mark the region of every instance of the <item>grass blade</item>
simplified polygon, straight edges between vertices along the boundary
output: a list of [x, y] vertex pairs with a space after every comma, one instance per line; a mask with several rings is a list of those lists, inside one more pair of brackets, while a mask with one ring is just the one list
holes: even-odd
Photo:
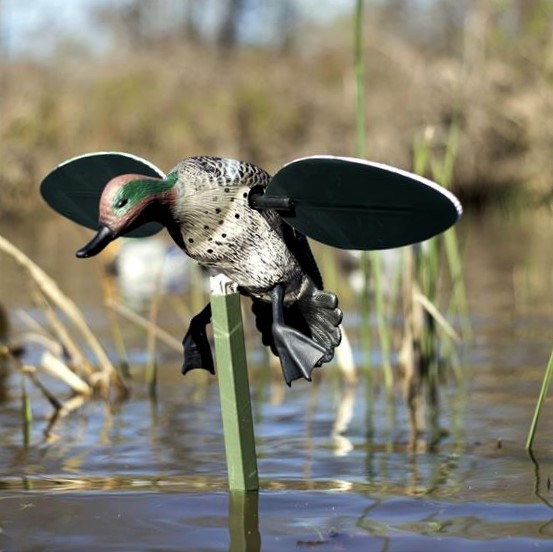
[[531, 452], [533, 444], [541, 411], [547, 395], [553, 371], [553, 351], [552, 351], [545, 373], [540, 392], [529, 431], [526, 443], [525, 449]]

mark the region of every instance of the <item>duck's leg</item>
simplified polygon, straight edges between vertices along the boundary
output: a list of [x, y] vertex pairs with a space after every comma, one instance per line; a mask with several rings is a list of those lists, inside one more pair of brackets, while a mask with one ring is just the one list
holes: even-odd
[[184, 362], [182, 368], [182, 373], [185, 374], [189, 371], [196, 368], [203, 368], [213, 374], [215, 373], [211, 349], [207, 336], [206, 327], [211, 321], [211, 305], [209, 302], [201, 312], [194, 316], [190, 322], [189, 328], [183, 340], [184, 356]]
[[327, 350], [309, 337], [295, 329], [285, 325], [283, 310], [284, 286], [279, 283], [271, 292], [271, 297], [273, 318], [272, 331], [275, 346], [279, 356], [285, 381], [290, 387], [291, 381], [303, 377], [310, 382], [313, 368], [321, 365], [323, 359], [327, 354]]

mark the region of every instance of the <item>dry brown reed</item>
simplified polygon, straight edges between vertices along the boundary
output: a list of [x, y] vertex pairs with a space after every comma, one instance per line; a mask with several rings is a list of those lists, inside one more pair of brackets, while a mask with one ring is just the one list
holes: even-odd
[[[75, 393], [89, 395], [96, 390], [102, 397], [107, 397], [113, 388], [120, 394], [124, 389], [124, 385], [104, 350], [88, 326], [82, 314], [73, 301], [63, 294], [54, 280], [49, 277], [42, 269], [14, 245], [0, 235], [0, 251], [18, 264], [25, 272], [34, 286], [38, 303], [50, 324], [50, 328], [56, 337], [55, 341], [68, 358], [69, 362], [60, 355], [54, 355], [55, 347], [50, 345], [42, 354], [38, 367], [68, 385]], [[64, 314], [74, 330], [86, 344], [96, 359], [97, 366], [92, 366], [71, 334], [71, 328], [59, 319], [55, 309]], [[25, 373], [32, 374], [33, 381], [37, 381], [35, 377], [36, 367], [25, 367], [18, 361], [18, 357], [9, 346], [4, 346], [4, 353], [12, 357]], [[47, 336], [41, 339], [48, 341]]]
[[148, 332], [152, 334], [170, 348], [177, 352], [182, 353], [182, 345], [180, 341], [151, 321], [121, 304], [111, 299], [107, 299], [106, 302], [107, 307], [129, 322], [144, 329]]

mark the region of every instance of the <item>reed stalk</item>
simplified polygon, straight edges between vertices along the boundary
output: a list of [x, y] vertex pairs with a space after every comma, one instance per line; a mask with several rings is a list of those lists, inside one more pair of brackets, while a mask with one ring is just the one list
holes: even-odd
[[[424, 262], [424, 269], [421, 273], [421, 280], [423, 292], [429, 300], [436, 304], [440, 271], [440, 257], [443, 247], [449, 272], [452, 289], [452, 296], [448, 313], [453, 309], [460, 315], [464, 335], [471, 335], [463, 273], [463, 266], [457, 237], [456, 229], [452, 228], [443, 234], [426, 242], [426, 252]], [[459, 123], [455, 120], [450, 124], [443, 157], [437, 160], [432, 154], [432, 148], [433, 132], [430, 128], [426, 130], [422, 139], [416, 141], [414, 145], [414, 170], [419, 174], [424, 174], [429, 166], [432, 178], [448, 189], [451, 187], [454, 174], [454, 168], [457, 156], [459, 139]]]
[[362, 287], [360, 297], [360, 309], [361, 325], [360, 329], [361, 347], [364, 365], [370, 368], [366, 370], [367, 382], [370, 387], [372, 387], [372, 371], [370, 370], [371, 360], [371, 353], [372, 337], [371, 332], [370, 303], [369, 281], [370, 277], [370, 266], [368, 253], [362, 250], [360, 258], [360, 266], [363, 277], [362, 280]]
[[[33, 342], [45, 348], [40, 359], [38, 366], [24, 364], [20, 359], [22, 347], [14, 344], [0, 346], [0, 361], [4, 358], [8, 358], [15, 365], [21, 376], [20, 385], [22, 402], [21, 407], [23, 435], [24, 446], [30, 445], [31, 424], [33, 420], [30, 397], [27, 391], [25, 380], [29, 379], [32, 383], [42, 394], [53, 408], [54, 412], [44, 433], [46, 437], [57, 420], [71, 411], [83, 405], [85, 401], [89, 399], [93, 388], [58, 358], [60, 345], [44, 335], [34, 333], [25, 335], [22, 341], [26, 343]], [[65, 402], [60, 401], [42, 382], [38, 376], [38, 369], [63, 382], [76, 393]]]
[[364, 63], [363, 40], [363, 23], [364, 19], [363, 14], [364, 4], [364, 0], [356, 0], [356, 5], [354, 25], [354, 55], [356, 102], [356, 155], [359, 157], [364, 157], [366, 150], [365, 106], [365, 101], [364, 82], [365, 76]]
[[[361, 332], [364, 351], [370, 351], [370, 346], [369, 285], [371, 274], [373, 278], [375, 297], [375, 304], [378, 333], [381, 349], [384, 382], [387, 393], [391, 394], [394, 379], [391, 364], [391, 350], [389, 328], [385, 316], [384, 301], [382, 285], [382, 272], [379, 255], [376, 251], [368, 253], [363, 251], [361, 255], [361, 267], [363, 275], [363, 286], [361, 302], [362, 306], [362, 325]], [[356, 100], [356, 155], [362, 159], [366, 154], [366, 128], [364, 50], [363, 38], [364, 4], [363, 0], [357, 0], [356, 5], [354, 23], [354, 57]]]
[[460, 337], [446, 319], [439, 311], [437, 307], [424, 295], [415, 292], [413, 295], [413, 300], [421, 305], [442, 329], [446, 335], [450, 337], [454, 342], [459, 343], [460, 341]]
[[381, 351], [382, 365], [384, 380], [384, 385], [388, 394], [391, 394], [393, 388], [394, 380], [393, 372], [391, 362], [391, 338], [389, 329], [390, 325], [385, 313], [384, 291], [382, 283], [382, 270], [379, 253], [375, 251], [370, 251], [369, 256], [371, 262], [375, 295], [375, 306], [377, 325]]
[[178, 296], [171, 296], [171, 300], [169, 302], [170, 306], [179, 318], [184, 324], [188, 324], [193, 315], [190, 308], [182, 297]]
[[[468, 304], [463, 275], [463, 267], [456, 229], [452, 228], [437, 238], [431, 241], [435, 243], [436, 250], [432, 253], [438, 264], [440, 253], [444, 251], [451, 284], [451, 297], [446, 313], [450, 316], [458, 313], [462, 333], [465, 338], [469, 338], [473, 335], [468, 314]], [[457, 156], [459, 139], [459, 125], [455, 119], [450, 126], [442, 159], [430, 158], [430, 168], [432, 178], [448, 189], [453, 185], [454, 168]], [[456, 359], [453, 345], [446, 332], [441, 349], [441, 355], [446, 355], [453, 367], [455, 378], [458, 384], [463, 384], [463, 373], [455, 365]], [[436, 304], [437, 298], [437, 285], [439, 277], [439, 267], [434, 275], [436, 289], [427, 292], [429, 298]], [[437, 373], [437, 367], [433, 365], [433, 371]], [[439, 354], [436, 350], [435, 355]]]
[[31, 439], [31, 432], [33, 416], [32, 415], [31, 401], [27, 392], [25, 380], [25, 376], [22, 372], [20, 381], [21, 397], [22, 401], [21, 408], [22, 421], [23, 441], [25, 447], [29, 446]]
[[177, 352], [182, 352], [182, 343], [177, 339], [167, 332], [149, 320], [113, 300], [107, 299], [106, 306], [116, 312], [117, 314], [133, 324], [149, 332], [166, 345]]
[[34, 285], [32, 292], [33, 297], [38, 306], [42, 309], [51, 328], [54, 332], [65, 353], [70, 360], [70, 363], [74, 370], [79, 370], [84, 373], [89, 377], [94, 373], [94, 369], [82, 354], [78, 346], [74, 340], [70, 335], [67, 329], [60, 320], [56, 313], [38, 286]]
[[33, 366], [25, 365], [20, 367], [22, 371], [32, 382], [41, 392], [53, 408], [56, 413], [62, 408], [62, 404], [47, 388], [38, 378], [36, 372], [36, 368]]
[[146, 377], [146, 383], [149, 391], [150, 397], [155, 397], [157, 388], [157, 372], [156, 349], [156, 336], [153, 328], [157, 326], [156, 322], [158, 317], [161, 298], [161, 276], [163, 268], [161, 266], [156, 278], [156, 283], [154, 292], [151, 299], [148, 317], [149, 324], [147, 331], [147, 354]]
[[[356, 105], [356, 134], [355, 149], [357, 157], [363, 158], [366, 153], [365, 103], [364, 84], [365, 73], [364, 68], [363, 35], [363, 14], [364, 4], [363, 0], [356, 0], [356, 5], [354, 21], [354, 62]], [[369, 290], [370, 274], [370, 265], [367, 251], [361, 251], [360, 265], [363, 276], [363, 284], [361, 292], [361, 339], [364, 361], [366, 365], [370, 367], [371, 334]], [[373, 378], [370, 368], [367, 372], [370, 382]]]
[[547, 396], [553, 372], [553, 350], [552, 350], [546, 369], [539, 396], [536, 405], [530, 427], [525, 447], [527, 451], [531, 451], [534, 441], [538, 423], [545, 400]]
[[[468, 302], [464, 283], [460, 248], [458, 244], [456, 229], [452, 228], [443, 235], [443, 240], [452, 286], [452, 296], [449, 311], [458, 313], [463, 333], [467, 337], [472, 337], [472, 329], [468, 312]], [[444, 154], [441, 160], [431, 159], [431, 176], [444, 187], [448, 189], [452, 186], [455, 163], [457, 158], [459, 141], [459, 125], [457, 119], [453, 119], [449, 129]]]
[[76, 393], [86, 395], [90, 395], [92, 391], [91, 387], [81, 378], [65, 364], [55, 356], [48, 351], [44, 351], [40, 360], [40, 368], [45, 372], [65, 383], [68, 386]]
[[[451, 281], [461, 302], [464, 296], [461, 258], [454, 228], [444, 234], [408, 248], [404, 256], [405, 268], [404, 293], [405, 317], [403, 342], [400, 356], [405, 367], [405, 395], [409, 407], [412, 436], [426, 420], [420, 415], [421, 395], [425, 390], [428, 408], [427, 417], [431, 430], [437, 435], [441, 434], [437, 425], [438, 415], [440, 358], [446, 353], [453, 364], [454, 342], [460, 342], [459, 336], [439, 310], [438, 302], [442, 272], [442, 258], [445, 253]], [[413, 142], [413, 169], [415, 173], [423, 175], [429, 170], [432, 178], [448, 189], [452, 185], [458, 143], [458, 127], [454, 121], [450, 128], [444, 154], [439, 160], [432, 152], [433, 130], [430, 126]], [[462, 382], [462, 375], [455, 370], [456, 382]]]
[[[114, 346], [119, 358], [119, 363], [122, 376], [128, 379], [129, 375], [129, 365], [128, 356], [120, 324], [118, 318], [113, 310], [114, 309], [106, 308], [108, 321], [110, 326]], [[117, 293], [114, 285], [113, 278], [103, 273], [101, 277], [103, 294], [104, 296], [104, 304], [106, 305], [109, 300], [115, 300]]]

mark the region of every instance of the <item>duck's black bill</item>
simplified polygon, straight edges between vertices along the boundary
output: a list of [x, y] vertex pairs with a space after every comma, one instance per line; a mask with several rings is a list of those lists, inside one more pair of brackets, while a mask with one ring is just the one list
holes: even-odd
[[100, 227], [95, 237], [88, 243], [76, 252], [76, 256], [79, 258], [85, 258], [89, 257], [94, 256], [101, 252], [114, 238], [110, 230], [106, 227]]

